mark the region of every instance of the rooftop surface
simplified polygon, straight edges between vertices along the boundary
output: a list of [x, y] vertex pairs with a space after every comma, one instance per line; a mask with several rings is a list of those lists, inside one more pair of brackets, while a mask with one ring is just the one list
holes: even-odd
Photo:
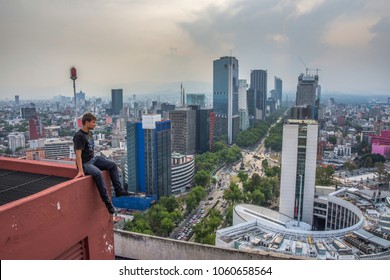
[[0, 169], [0, 206], [11, 202], [34, 194], [58, 184], [69, 180], [69, 178], [60, 177], [56, 176], [51, 176], [10, 170]]

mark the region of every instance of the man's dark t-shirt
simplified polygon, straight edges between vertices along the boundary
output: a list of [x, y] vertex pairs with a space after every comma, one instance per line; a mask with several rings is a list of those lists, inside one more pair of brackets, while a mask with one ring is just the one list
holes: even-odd
[[94, 141], [93, 136], [91, 132], [87, 133], [80, 129], [81, 130], [77, 131], [73, 138], [74, 148], [75, 152], [77, 150], [82, 150], [81, 156], [83, 164], [91, 160], [94, 156]]

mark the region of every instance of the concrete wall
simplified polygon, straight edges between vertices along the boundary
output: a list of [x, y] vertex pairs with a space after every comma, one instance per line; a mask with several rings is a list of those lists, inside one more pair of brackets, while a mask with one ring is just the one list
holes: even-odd
[[115, 250], [115, 255], [124, 258], [140, 260], [224, 260], [263, 260], [288, 259], [285, 255], [281, 255], [274, 253], [249, 253], [237, 250], [220, 248], [213, 246], [194, 243], [146, 235], [120, 230], [114, 230]]
[[[114, 259], [114, 247], [113, 220], [101, 199], [92, 177], [87, 176], [74, 180], [66, 181], [24, 198], [0, 206], [0, 259], [4, 260], [8, 259], [45, 260], [69, 257], [69, 250], [73, 248], [82, 242], [84, 249], [83, 259]], [[38, 174], [54, 175], [71, 178], [77, 174], [76, 166], [72, 166], [42, 162], [0, 158], [0, 169], [19, 171]], [[105, 171], [105, 179], [108, 184], [108, 173]]]

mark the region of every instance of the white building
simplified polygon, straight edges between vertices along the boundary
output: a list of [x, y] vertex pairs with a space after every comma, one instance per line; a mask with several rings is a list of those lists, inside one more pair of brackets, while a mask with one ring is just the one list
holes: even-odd
[[69, 140], [59, 139], [47, 139], [45, 142], [44, 146], [45, 150], [45, 157], [48, 159], [69, 158], [75, 158], [73, 145], [73, 141]]
[[318, 123], [313, 120], [290, 120], [284, 125], [283, 130], [282, 160], [281, 171], [280, 204], [279, 212], [283, 214], [309, 224], [313, 223], [313, 214], [315, 187], [316, 163], [318, 128]]
[[186, 190], [186, 187], [190, 187], [192, 185], [195, 172], [195, 157], [192, 155], [184, 155], [177, 153], [172, 153], [171, 175], [171, 179], [172, 193], [175, 194], [183, 192]]
[[14, 153], [17, 148], [24, 148], [25, 146], [25, 137], [24, 133], [11, 133], [8, 135], [9, 147]]

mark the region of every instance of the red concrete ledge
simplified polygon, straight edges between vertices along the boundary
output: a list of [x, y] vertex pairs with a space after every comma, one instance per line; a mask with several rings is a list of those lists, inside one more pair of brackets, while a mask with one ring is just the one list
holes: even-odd
[[[85, 259], [114, 259], [113, 221], [100, 197], [93, 178], [89, 176], [73, 179], [77, 172], [76, 166], [29, 160], [22, 160], [0, 157], [0, 169], [69, 178], [68, 180], [31, 195], [0, 206], [0, 259], [39, 259], [74, 258], [69, 253], [82, 244], [84, 249], [76, 251]], [[103, 172], [107, 184], [109, 183], [108, 172]], [[76, 255], [76, 260], [82, 257]]]
[[52, 176], [56, 176], [68, 178], [73, 178], [77, 175], [77, 171], [76, 164], [72, 165], [49, 162], [40, 161], [32, 160], [24, 160], [16, 159], [12, 158], [0, 157], [0, 169], [4, 169], [8, 170], [24, 172]]

